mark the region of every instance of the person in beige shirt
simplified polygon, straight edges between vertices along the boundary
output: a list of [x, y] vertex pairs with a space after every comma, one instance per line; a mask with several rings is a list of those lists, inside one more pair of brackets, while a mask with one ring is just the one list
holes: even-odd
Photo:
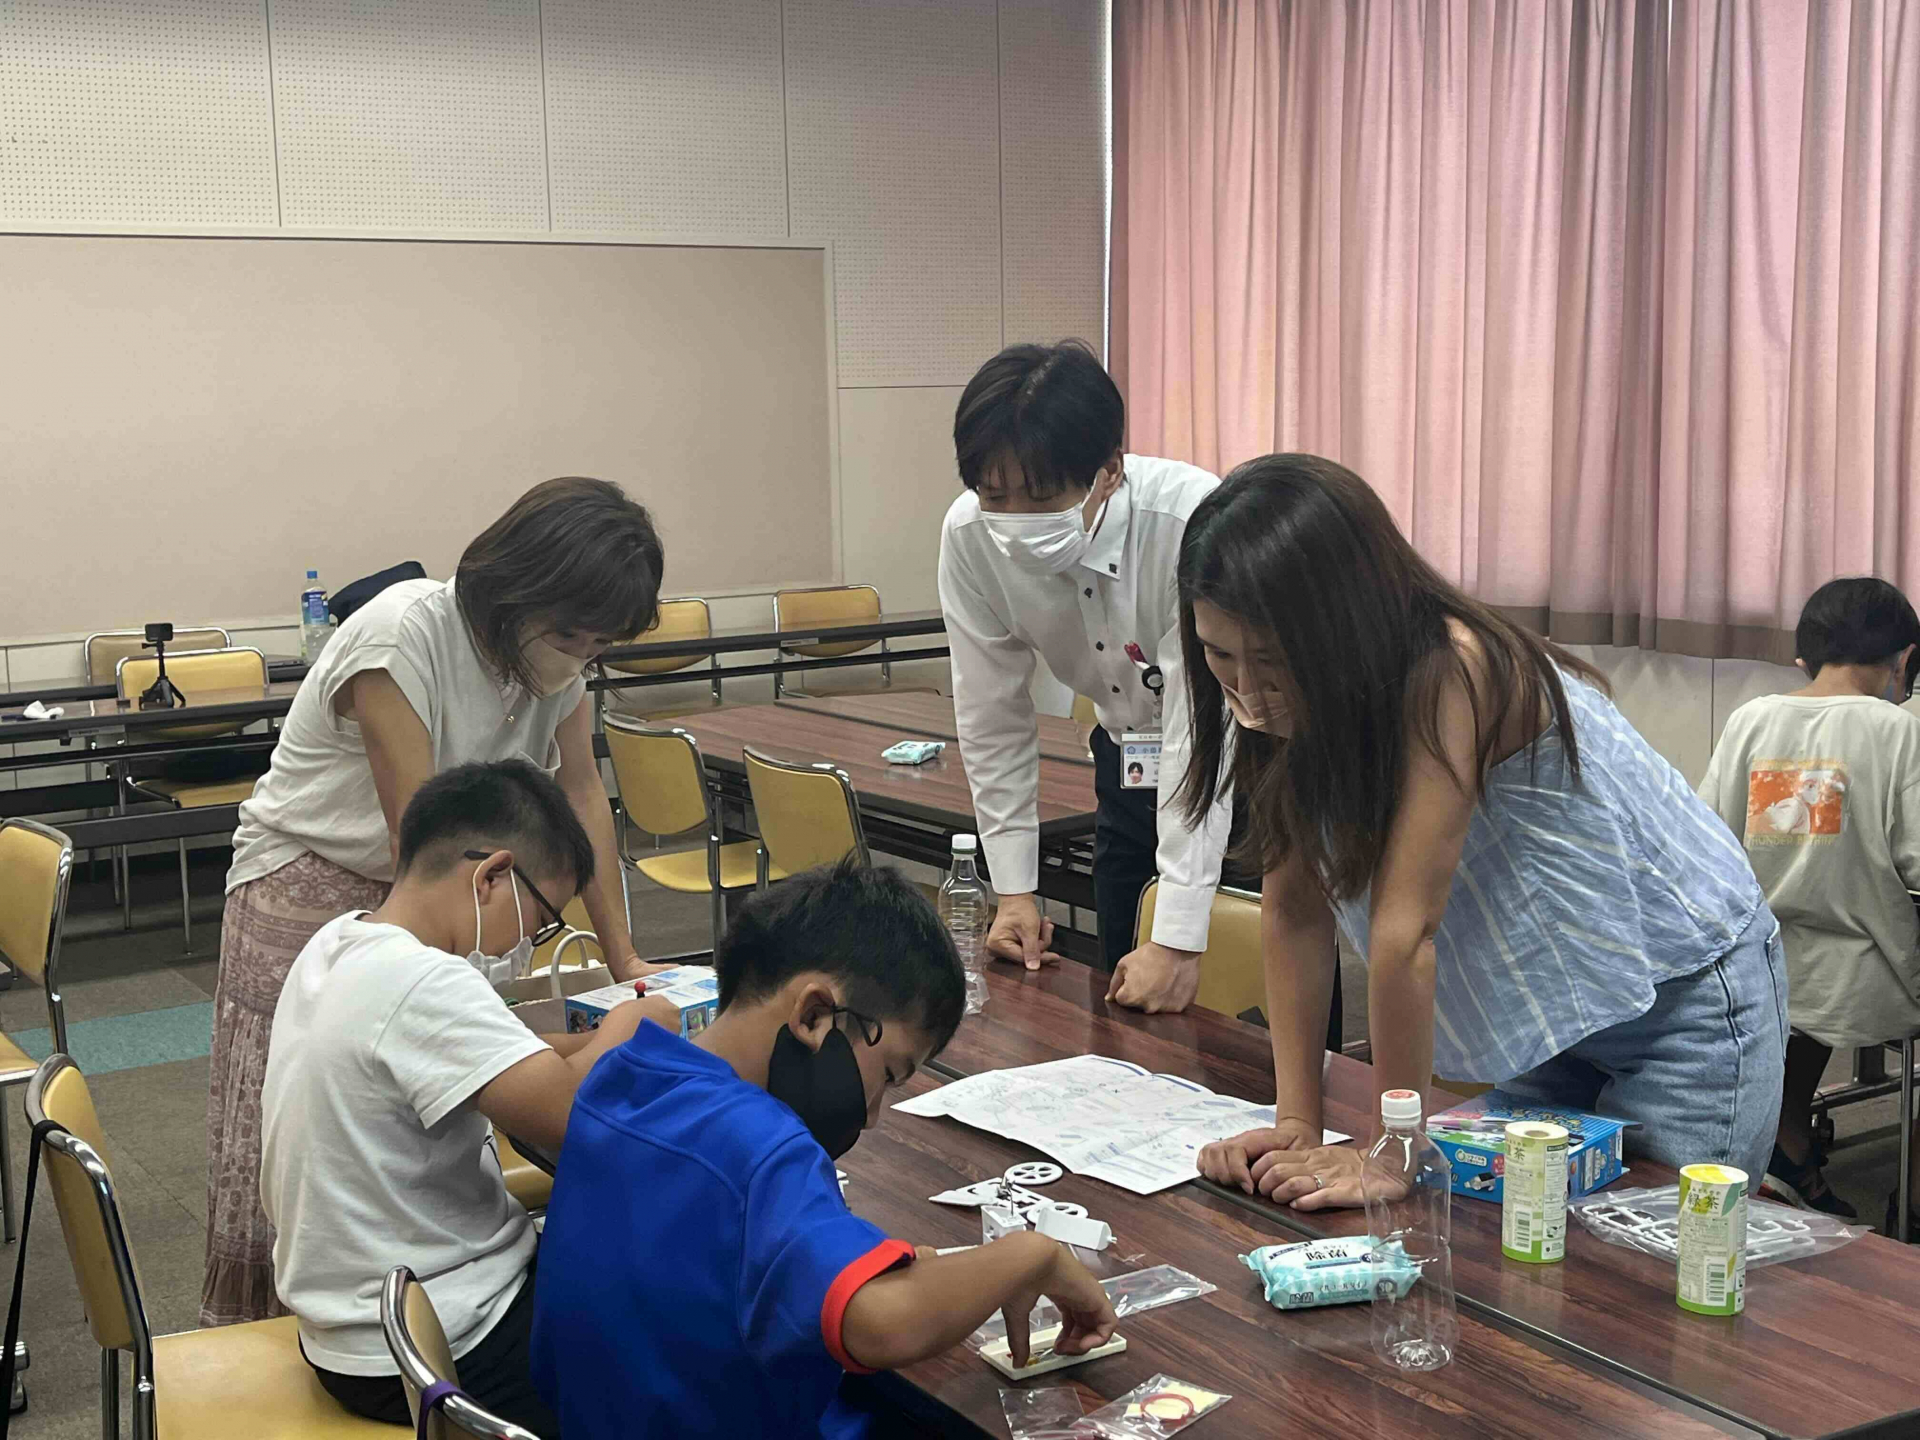
[[1920, 718], [1902, 707], [1912, 693], [1920, 621], [1903, 593], [1883, 580], [1862, 578], [1833, 580], [1810, 597], [1796, 630], [1797, 663], [1810, 681], [1801, 691], [1753, 700], [1730, 716], [1699, 793], [1741, 838], [1783, 932], [1789, 981], [1790, 1036], [1779, 1134], [1769, 1171], [1769, 1184], [1814, 1208], [1852, 1218], [1855, 1211], [1826, 1186], [1811, 1130], [1811, 1103], [1833, 1049], [1862, 1047], [1920, 1032], [1920, 920], [1909, 892], [1920, 886]]

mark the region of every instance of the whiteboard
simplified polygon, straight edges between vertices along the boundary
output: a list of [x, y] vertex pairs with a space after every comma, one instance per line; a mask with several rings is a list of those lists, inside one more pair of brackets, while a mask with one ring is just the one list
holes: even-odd
[[715, 594], [839, 580], [830, 254], [823, 245], [724, 246], [378, 237], [10, 234], [0, 246], [0, 641], [75, 635], [144, 623], [292, 619], [308, 567], [331, 589], [407, 558], [447, 577], [467, 543], [533, 482], [583, 473], [613, 480], [652, 509], [666, 545], [665, 594]]

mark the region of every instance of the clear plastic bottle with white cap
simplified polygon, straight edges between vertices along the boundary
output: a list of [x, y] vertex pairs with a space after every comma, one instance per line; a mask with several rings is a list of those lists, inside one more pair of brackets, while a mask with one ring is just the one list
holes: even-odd
[[988, 962], [986, 939], [989, 930], [991, 901], [986, 888], [977, 873], [978, 840], [974, 834], [954, 834], [951, 844], [951, 870], [939, 893], [938, 913], [960, 956], [966, 975], [966, 1014], [977, 1013], [985, 1008], [988, 995], [985, 967]]
[[[1380, 1096], [1382, 1133], [1363, 1161], [1362, 1188], [1373, 1252], [1372, 1344], [1379, 1357], [1396, 1368], [1423, 1372], [1450, 1363], [1458, 1344], [1458, 1322], [1451, 1268], [1450, 1235], [1451, 1169], [1444, 1155], [1424, 1132], [1421, 1094], [1412, 1090], [1388, 1090]], [[1408, 1288], [1403, 1281], [1409, 1261], [1419, 1272], [1419, 1280]]]

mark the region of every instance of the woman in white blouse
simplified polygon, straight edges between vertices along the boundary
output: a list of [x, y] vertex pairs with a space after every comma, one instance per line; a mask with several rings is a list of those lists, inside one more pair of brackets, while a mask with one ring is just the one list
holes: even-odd
[[646, 509], [609, 482], [571, 476], [539, 483], [467, 547], [453, 581], [403, 581], [378, 595], [343, 624], [297, 693], [267, 774], [241, 808], [223, 926], [210, 1074], [208, 1249], [201, 1318], [203, 1327], [279, 1315], [272, 1270], [273, 1228], [259, 1206], [260, 1095], [275, 1007], [290, 965], [316, 930], [342, 912], [379, 906], [392, 880], [399, 818], [417, 787], [453, 764], [523, 757], [557, 777], [594, 842], [597, 878], [581, 896], [616, 976], [645, 974], [629, 935], [610, 811], [595, 756], [582, 670], [600, 650], [643, 632], [655, 619], [663, 550]]

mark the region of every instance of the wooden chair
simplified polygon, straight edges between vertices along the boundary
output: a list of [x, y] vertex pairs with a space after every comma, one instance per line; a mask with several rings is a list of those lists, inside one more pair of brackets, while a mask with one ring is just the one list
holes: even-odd
[[848, 775], [829, 762], [805, 763], [792, 762], [746, 747], [744, 761], [760, 836], [758, 885], [764, 889], [769, 881], [840, 860], [853, 852], [862, 864], [871, 863], [854, 789]]
[[[1222, 885], [1215, 893], [1208, 933], [1208, 946], [1201, 959], [1200, 979], [1195, 1004], [1235, 1017], [1265, 1005], [1260, 896]], [[1156, 878], [1143, 891], [1137, 912], [1135, 945], [1151, 939], [1159, 883]]]
[[26, 1115], [35, 1128], [49, 1119], [61, 1128], [48, 1133], [42, 1160], [90, 1329], [100, 1349], [103, 1434], [119, 1436], [121, 1350], [132, 1353], [131, 1402], [133, 1440], [393, 1440], [393, 1428], [351, 1415], [325, 1392], [299, 1349], [296, 1321], [291, 1317], [157, 1337], [152, 1336], [95, 1109], [82, 1074], [66, 1055], [57, 1053], [41, 1064], [27, 1088]]
[[[868, 584], [777, 591], [772, 599], [775, 632], [816, 631], [879, 621], [884, 616], [878, 590]], [[787, 693], [815, 696], [872, 693], [878, 690], [893, 690], [890, 661], [883, 659], [879, 665], [880, 681], [877, 686], [866, 680], [846, 678], [835, 680], [825, 678], [830, 672], [804, 672], [796, 685], [788, 685], [783, 671], [774, 676], [776, 699]], [[888, 653], [888, 642], [883, 638], [876, 640], [782, 642], [778, 655], [808, 658], [838, 658], [866, 651], [878, 644], [883, 657]], [[937, 693], [932, 686], [902, 687], [896, 693]]]
[[[269, 762], [264, 755], [244, 752], [230, 757], [183, 757], [177, 761], [159, 761], [150, 767], [137, 763], [119, 766], [123, 793], [185, 809], [240, 803], [249, 798]], [[185, 652], [167, 655], [168, 676], [186, 697], [210, 691], [264, 689], [269, 678], [263, 653], [248, 646], [218, 650]], [[251, 722], [243, 720], [207, 722], [160, 727], [144, 732], [143, 740], [196, 741], [237, 734]], [[132, 700], [153, 684], [158, 673], [158, 660], [146, 656], [121, 659], [116, 670], [116, 683], [122, 700]], [[191, 926], [187, 844], [183, 837], [178, 842], [184, 946], [191, 954]], [[130, 929], [130, 892], [123, 894], [126, 923]]]
[[[620, 803], [620, 846], [624, 895], [627, 866], [664, 888], [680, 893], [709, 895], [712, 937], [716, 945], [725, 926], [725, 893], [754, 888], [759, 882], [755, 842], [725, 843], [696, 740], [681, 728], [658, 728], [615, 714], [605, 719], [605, 735]], [[628, 847], [629, 822], [656, 836], [673, 836], [700, 829], [704, 840], [702, 848], [634, 856]], [[770, 878], [784, 878], [788, 870], [776, 865]]]
[[[408, 1268], [400, 1265], [387, 1275], [381, 1290], [381, 1322], [390, 1354], [398, 1369], [416, 1427], [419, 1426], [421, 1394], [437, 1384], [458, 1385], [456, 1365], [442, 1325], [427, 1293]], [[423, 1433], [432, 1440], [539, 1440], [529, 1431], [493, 1415], [457, 1389], [445, 1397], [428, 1418]], [[405, 1433], [387, 1429], [388, 1436]]]
[[[71, 841], [60, 832], [30, 820], [15, 818], [0, 822], [0, 952], [13, 972], [37, 983], [45, 994], [53, 1049], [64, 1052], [67, 1047], [66, 1016], [57, 981], [60, 947], [68, 901], [74, 852]], [[7, 1090], [30, 1081], [37, 1069], [34, 1060], [11, 1038], [0, 1034], [0, 1211], [7, 1243], [15, 1239], [14, 1183], [7, 1134]]]
[[[603, 671], [637, 676], [670, 673], [690, 668], [705, 659], [708, 663], [711, 704], [650, 709], [637, 698], [629, 703], [627, 696], [644, 696], [648, 690], [597, 692], [609, 696], [608, 706], [617, 713], [658, 720], [703, 712], [723, 704], [722, 678], [719, 654], [692, 653], [600, 662]], [[710, 607], [705, 599], [691, 597], [660, 601], [655, 623], [645, 632], [628, 643], [653, 642], [665, 640], [707, 640], [712, 634]]]

